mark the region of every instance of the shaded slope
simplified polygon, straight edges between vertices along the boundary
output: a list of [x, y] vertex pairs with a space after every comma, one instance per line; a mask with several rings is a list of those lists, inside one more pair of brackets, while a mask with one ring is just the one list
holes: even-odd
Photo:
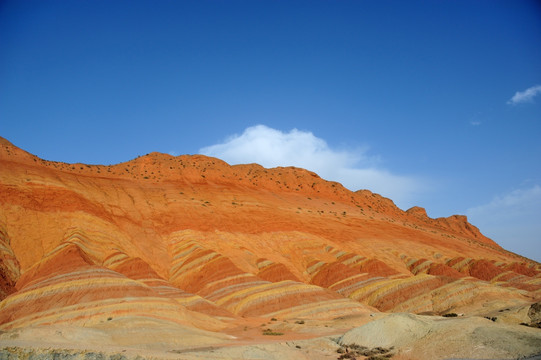
[[10, 246], [10, 240], [3, 224], [0, 222], [0, 300], [2, 300], [8, 295], [15, 291], [15, 285], [20, 275], [20, 266]]

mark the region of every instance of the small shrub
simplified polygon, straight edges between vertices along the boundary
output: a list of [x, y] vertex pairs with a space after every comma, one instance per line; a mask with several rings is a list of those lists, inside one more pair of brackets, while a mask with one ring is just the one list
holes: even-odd
[[294, 324], [302, 324], [300, 325], [305, 324], [305, 321], [303, 320], [298, 320], [294, 322], [296, 323]]
[[263, 331], [263, 335], [276, 336], [280, 336], [284, 334], [285, 333], [277, 332], [276, 332], [268, 328], [264, 330]]
[[381, 355], [374, 355], [370, 356], [365, 360], [384, 360], [388, 359], [392, 357], [392, 354], [385, 354]]
[[455, 313], [447, 313], [442, 315], [444, 317], [455, 317], [459, 316]]

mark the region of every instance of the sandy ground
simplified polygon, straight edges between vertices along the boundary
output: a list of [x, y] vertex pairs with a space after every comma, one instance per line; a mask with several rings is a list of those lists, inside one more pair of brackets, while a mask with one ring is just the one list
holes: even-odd
[[[97, 360], [116, 359], [266, 359], [270, 360], [303, 359], [319, 360], [328, 359], [338, 359], [340, 348], [354, 343], [369, 348], [386, 348], [396, 360], [417, 359], [538, 359], [541, 354], [541, 330], [503, 321], [494, 321], [478, 316], [447, 318], [436, 316], [424, 316], [401, 313], [395, 314], [375, 313], [373, 314], [338, 318], [331, 320], [295, 320], [243, 319], [219, 333], [204, 331], [187, 327], [164, 328], [150, 322], [112, 321], [105, 326], [95, 327], [47, 326], [14, 330], [0, 334], [0, 359], [74, 359]], [[510, 314], [520, 313], [523, 309], [509, 309]], [[274, 335], [264, 335], [265, 330]]]

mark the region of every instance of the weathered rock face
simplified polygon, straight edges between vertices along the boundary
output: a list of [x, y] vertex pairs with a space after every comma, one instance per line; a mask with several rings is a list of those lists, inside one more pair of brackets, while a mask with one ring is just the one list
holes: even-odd
[[537, 302], [537, 303], [532, 304], [528, 312], [528, 316], [530, 319], [532, 324], [541, 324], [541, 302]]
[[444, 312], [494, 300], [521, 303], [533, 302], [541, 297], [541, 269], [538, 263], [508, 252], [486, 237], [463, 216], [431, 219], [421, 207], [402, 212], [389, 200], [367, 190], [352, 192], [311, 172], [296, 168], [265, 169], [257, 165], [230, 166], [218, 159], [201, 156], [172, 156], [154, 153], [114, 166], [68, 164], [45, 161], [25, 152], [0, 137], [0, 300], [0, 330], [34, 325], [63, 323], [84, 325], [97, 324], [120, 318], [135, 318], [212, 330], [223, 328], [224, 322], [245, 317], [334, 317], [380, 310], [395, 312]]

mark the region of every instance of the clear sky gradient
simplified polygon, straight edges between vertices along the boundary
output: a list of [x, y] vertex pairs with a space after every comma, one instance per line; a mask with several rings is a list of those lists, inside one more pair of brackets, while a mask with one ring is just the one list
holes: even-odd
[[541, 3], [537, 1], [460, 0], [450, 1], [242, 1], [6, 1], [0, 1], [0, 135], [27, 151], [49, 160], [103, 164], [119, 163], [153, 151], [175, 154], [205, 153], [233, 163], [256, 162], [268, 167], [294, 165], [314, 170], [326, 179], [339, 181], [352, 190], [367, 188], [393, 199], [401, 209], [423, 205], [431, 217], [465, 214], [482, 232], [508, 249], [541, 262]]

